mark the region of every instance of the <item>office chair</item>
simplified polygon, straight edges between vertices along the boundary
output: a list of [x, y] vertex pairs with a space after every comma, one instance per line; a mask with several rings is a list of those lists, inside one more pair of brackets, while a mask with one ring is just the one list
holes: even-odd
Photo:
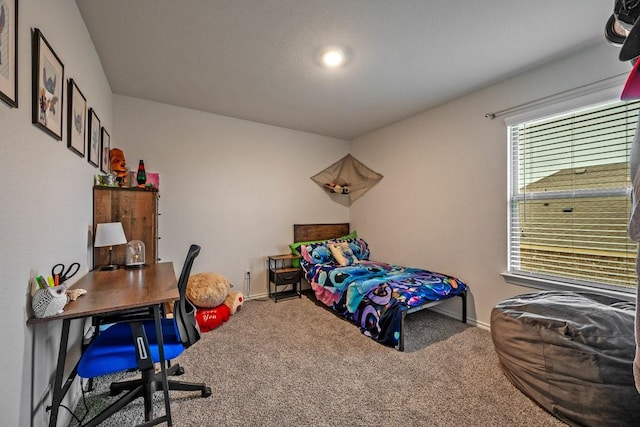
[[[124, 317], [125, 322], [116, 323], [102, 332], [88, 345], [79, 362], [77, 372], [81, 378], [91, 378], [121, 371], [134, 369], [141, 370], [142, 378], [111, 384], [110, 389], [111, 395], [116, 395], [125, 390], [130, 391], [123, 396], [90, 421], [88, 425], [96, 425], [109, 417], [138, 397], [144, 397], [145, 421], [150, 422], [153, 418], [152, 394], [156, 391], [163, 390], [162, 375], [155, 372], [154, 363], [159, 362], [159, 355], [155, 323], [147, 317], [142, 319], [137, 315], [131, 318]], [[186, 299], [186, 287], [194, 259], [199, 255], [201, 247], [191, 244], [178, 281], [178, 286], [180, 298], [174, 304], [173, 319], [161, 318], [165, 360], [169, 361], [177, 357], [187, 348], [200, 339], [200, 333], [195, 318], [195, 307]], [[203, 398], [211, 395], [211, 389], [203, 383], [187, 383], [168, 379], [169, 390], [200, 391]], [[177, 363], [167, 369], [167, 375], [181, 375], [185, 371]]]

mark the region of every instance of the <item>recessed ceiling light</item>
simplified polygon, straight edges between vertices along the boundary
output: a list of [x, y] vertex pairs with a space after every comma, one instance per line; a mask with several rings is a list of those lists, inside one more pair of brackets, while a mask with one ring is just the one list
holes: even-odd
[[332, 48], [324, 51], [322, 55], [322, 61], [325, 66], [332, 68], [338, 67], [342, 65], [345, 60], [345, 56], [344, 52], [340, 49], [336, 48]]
[[343, 66], [349, 61], [350, 55], [348, 49], [341, 47], [332, 46], [320, 50], [317, 56], [318, 61], [323, 67], [330, 68], [338, 68]]

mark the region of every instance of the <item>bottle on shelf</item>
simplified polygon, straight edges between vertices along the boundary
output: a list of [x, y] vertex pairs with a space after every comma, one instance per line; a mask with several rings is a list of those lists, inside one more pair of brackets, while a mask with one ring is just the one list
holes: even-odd
[[145, 170], [144, 161], [140, 159], [137, 174], [137, 182], [139, 187], [144, 187], [144, 186], [146, 182], [146, 174]]

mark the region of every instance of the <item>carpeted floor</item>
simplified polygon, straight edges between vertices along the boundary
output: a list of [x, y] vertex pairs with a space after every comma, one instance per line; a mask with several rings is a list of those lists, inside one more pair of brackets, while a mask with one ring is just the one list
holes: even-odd
[[[180, 380], [208, 383], [214, 392], [210, 398], [201, 398], [199, 393], [172, 392], [172, 415], [175, 426], [500, 426], [562, 426], [566, 425], [540, 408], [510, 384], [499, 368], [489, 332], [427, 310], [410, 315], [407, 320], [405, 353], [385, 347], [362, 335], [357, 328], [305, 297], [280, 301], [247, 301], [241, 311], [218, 329], [203, 334], [201, 341], [185, 351], [177, 360], [187, 370]], [[95, 379], [95, 391], [87, 394], [87, 402], [93, 413], [111, 400], [107, 393], [109, 383], [127, 375], [121, 374]], [[105, 422], [105, 426], [134, 425], [143, 421], [141, 400], [139, 399]], [[162, 414], [161, 393], [156, 393], [158, 411]], [[85, 411], [81, 401], [75, 411], [81, 418]]]

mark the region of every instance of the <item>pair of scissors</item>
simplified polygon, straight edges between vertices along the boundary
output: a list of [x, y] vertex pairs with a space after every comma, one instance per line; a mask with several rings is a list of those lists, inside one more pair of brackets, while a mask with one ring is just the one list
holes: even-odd
[[65, 271], [65, 265], [61, 263], [56, 264], [51, 271], [54, 280], [58, 276], [57, 285], [60, 285], [72, 277], [77, 274], [80, 268], [80, 264], [74, 261]]

